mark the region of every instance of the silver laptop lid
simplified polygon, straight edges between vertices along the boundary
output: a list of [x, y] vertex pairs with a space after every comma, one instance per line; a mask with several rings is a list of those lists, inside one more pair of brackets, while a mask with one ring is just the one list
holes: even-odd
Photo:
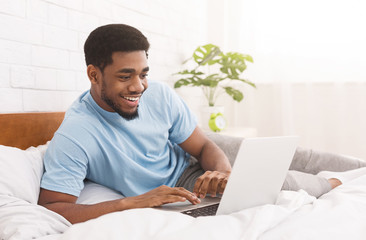
[[294, 136], [286, 136], [284, 137], [252, 138], [244, 139], [239, 150], [229, 179], [218, 209], [217, 215], [224, 214], [229, 214], [247, 208], [267, 204], [274, 204], [283, 184], [288, 170], [298, 144], [298, 137]]

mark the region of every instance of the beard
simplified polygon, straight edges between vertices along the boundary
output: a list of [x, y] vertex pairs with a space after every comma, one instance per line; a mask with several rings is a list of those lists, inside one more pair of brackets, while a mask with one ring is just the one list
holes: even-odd
[[138, 110], [138, 105], [135, 111], [131, 113], [122, 111], [119, 104], [108, 97], [108, 96], [106, 93], [106, 88], [104, 80], [102, 84], [101, 95], [101, 99], [110, 107], [117, 113], [126, 120], [131, 120], [135, 119], [139, 117]]

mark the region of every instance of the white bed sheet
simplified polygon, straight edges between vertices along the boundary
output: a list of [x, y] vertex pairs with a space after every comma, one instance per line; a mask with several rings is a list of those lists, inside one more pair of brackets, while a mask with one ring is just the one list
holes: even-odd
[[288, 191], [282, 191], [279, 196], [277, 205], [268, 205], [244, 210], [230, 215], [224, 216], [193, 218], [182, 214], [162, 211], [154, 209], [138, 209], [108, 214], [84, 223], [72, 225], [62, 234], [49, 235], [38, 239], [42, 240], [105, 239], [178, 239], [260, 239], [264, 240], [271, 239], [355, 239], [366, 240], [366, 176], [362, 176], [333, 190], [318, 199], [313, 198], [303, 191], [294, 192]]

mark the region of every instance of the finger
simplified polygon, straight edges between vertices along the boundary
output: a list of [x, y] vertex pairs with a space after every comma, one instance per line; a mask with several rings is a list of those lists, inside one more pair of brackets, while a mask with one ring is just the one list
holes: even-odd
[[195, 194], [198, 198], [199, 196], [199, 191], [201, 184], [202, 181], [198, 181], [198, 179], [197, 179], [194, 186], [193, 191], [192, 190], [193, 194]]
[[211, 181], [212, 175], [214, 173], [210, 172], [204, 176], [203, 181], [199, 190], [199, 197], [201, 198], [205, 198]]
[[199, 197], [201, 186], [203, 182], [205, 177], [209, 174], [210, 174], [210, 171], [206, 171], [205, 173], [198, 178], [197, 179], [193, 189], [193, 193], [194, 193]]
[[186, 201], [186, 198], [180, 196], [174, 195], [159, 195], [159, 196], [152, 198], [150, 198], [143, 200], [143, 206], [141, 207], [157, 207], [162, 205], [165, 204], [177, 202], [182, 202]]
[[184, 197], [183, 197], [176, 195], [168, 195], [164, 198], [163, 203], [164, 204], [178, 202], [185, 202], [187, 199]]
[[211, 181], [209, 185], [208, 193], [213, 197], [215, 197], [218, 190], [218, 187], [222, 180], [223, 180], [220, 175], [220, 174], [215, 173], [217, 174], [211, 178]]
[[223, 194], [224, 191], [226, 187], [228, 181], [228, 177], [224, 178], [221, 182], [219, 186], [219, 191], [218, 189], [219, 194]]
[[209, 195], [210, 193], [212, 197], [215, 197], [217, 193], [221, 193], [223, 191], [221, 185], [222, 187], [223, 181], [224, 183], [226, 176], [227, 178], [226, 174], [220, 173], [222, 172], [214, 171], [215, 175], [212, 177], [210, 185], [210, 189], [208, 191]]
[[156, 196], [161, 196], [163, 198], [169, 195], [174, 195], [178, 196], [183, 197], [187, 200], [194, 204], [200, 203], [200, 201], [195, 194], [182, 187], [170, 187], [163, 185], [152, 191], [156, 191], [157, 192], [153, 194]]
[[200, 203], [200, 201], [196, 195], [186, 189], [182, 187], [174, 187], [176, 188], [172, 188], [172, 194], [175, 195], [183, 197], [187, 200], [191, 202], [192, 204], [196, 204]]

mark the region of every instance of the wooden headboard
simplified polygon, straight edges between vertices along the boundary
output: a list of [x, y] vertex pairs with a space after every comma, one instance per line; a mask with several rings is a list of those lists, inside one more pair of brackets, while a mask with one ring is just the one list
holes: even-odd
[[45, 143], [53, 137], [54, 133], [60, 125], [64, 117], [65, 112], [38, 112], [36, 113], [18, 113], [0, 114], [0, 144], [3, 145], [15, 147], [25, 149], [31, 146], [37, 146]]

